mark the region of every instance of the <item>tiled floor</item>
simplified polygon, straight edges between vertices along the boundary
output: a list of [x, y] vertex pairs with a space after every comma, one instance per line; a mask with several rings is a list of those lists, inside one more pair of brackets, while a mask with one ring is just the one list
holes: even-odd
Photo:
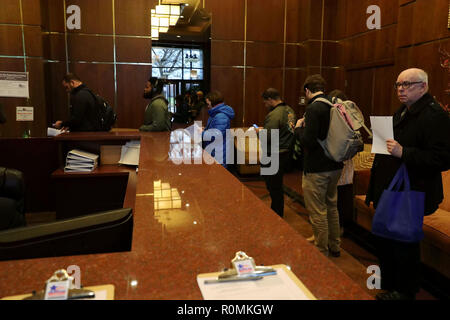
[[[371, 295], [375, 296], [381, 290], [370, 290], [367, 286], [367, 280], [371, 274], [367, 274], [367, 267], [379, 264], [376, 257], [353, 241], [352, 239], [344, 235], [341, 240], [341, 256], [337, 258], [331, 257], [328, 258]], [[306, 210], [302, 205], [302, 199], [299, 197], [292, 198], [285, 194], [285, 208], [284, 219], [290, 226], [306, 238], [312, 236], [312, 231]], [[237, 176], [241, 181], [265, 203], [270, 207], [271, 199], [263, 181], [257, 176], [249, 177], [243, 177]], [[285, 175], [284, 184], [290, 189], [297, 193], [301, 193], [301, 181], [300, 172]], [[435, 298], [427, 292], [422, 289], [417, 296], [417, 300], [428, 300]]]

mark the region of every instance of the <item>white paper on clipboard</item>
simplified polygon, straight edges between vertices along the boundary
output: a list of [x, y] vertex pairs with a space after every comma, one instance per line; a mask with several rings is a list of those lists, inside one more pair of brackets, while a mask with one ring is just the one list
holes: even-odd
[[201, 291], [202, 295], [205, 300], [315, 300], [314, 296], [310, 293], [308, 289], [301, 284], [295, 282], [292, 277], [288, 273], [286, 268], [280, 265], [273, 268], [277, 271], [276, 275], [265, 276], [262, 280], [250, 281], [228, 282], [209, 284], [204, 284], [204, 280], [212, 280], [217, 279], [217, 276], [198, 275], [197, 282]]

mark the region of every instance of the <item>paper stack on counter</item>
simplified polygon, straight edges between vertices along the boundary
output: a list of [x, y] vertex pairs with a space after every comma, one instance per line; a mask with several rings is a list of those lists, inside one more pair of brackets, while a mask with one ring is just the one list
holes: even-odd
[[64, 169], [65, 172], [90, 172], [94, 170], [98, 165], [98, 160], [99, 156], [95, 154], [75, 149], [68, 153], [66, 160], [66, 165]]
[[60, 134], [64, 132], [61, 130], [49, 127], [48, 126], [47, 135], [48, 137], [52, 137], [60, 135]]
[[123, 146], [122, 145], [121, 156], [119, 162], [119, 164], [132, 165], [138, 166], [139, 164], [140, 148], [140, 142], [141, 141], [137, 140], [136, 141], [132, 141], [128, 142]]

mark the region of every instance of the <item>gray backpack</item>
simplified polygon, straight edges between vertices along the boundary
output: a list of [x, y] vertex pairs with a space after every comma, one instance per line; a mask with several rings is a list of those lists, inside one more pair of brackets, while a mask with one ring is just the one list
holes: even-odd
[[360, 110], [354, 102], [347, 100], [346, 102], [339, 99], [333, 99], [334, 104], [326, 99], [320, 98], [315, 100], [331, 105], [330, 114], [330, 123], [328, 133], [325, 140], [318, 140], [319, 143], [323, 148], [327, 157], [337, 162], [341, 162], [347, 160], [352, 159], [356, 154], [364, 149], [364, 143], [359, 129], [363, 127], [370, 132], [364, 124], [364, 117]]

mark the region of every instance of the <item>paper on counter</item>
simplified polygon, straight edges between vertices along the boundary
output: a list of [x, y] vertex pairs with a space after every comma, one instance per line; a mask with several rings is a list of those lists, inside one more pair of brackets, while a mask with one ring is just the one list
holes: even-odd
[[135, 165], [138, 166], [139, 164], [140, 150], [140, 141], [129, 141], [131, 142], [127, 142], [124, 146], [122, 146], [121, 152], [121, 156], [119, 162], [119, 164], [131, 165]]
[[64, 132], [61, 130], [49, 127], [48, 126], [47, 135], [47, 136], [52, 137], [60, 135], [60, 134]]
[[311, 300], [307, 292], [297, 285], [288, 275], [283, 268], [275, 268], [277, 275], [266, 276], [260, 280], [251, 281], [229, 282], [210, 284], [204, 284], [204, 280], [214, 280], [218, 277], [206, 277], [198, 276], [197, 281], [203, 297], [206, 300]]
[[391, 116], [383, 117], [385, 116], [371, 116], [370, 118], [373, 135], [373, 140], [372, 149], [371, 153], [385, 154], [390, 155], [387, 148], [386, 140], [390, 139], [394, 139], [393, 126], [393, 117]]

